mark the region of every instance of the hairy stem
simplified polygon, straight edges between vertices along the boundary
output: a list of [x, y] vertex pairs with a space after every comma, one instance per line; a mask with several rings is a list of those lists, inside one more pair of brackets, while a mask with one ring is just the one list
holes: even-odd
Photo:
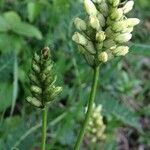
[[81, 144], [84, 136], [85, 130], [89, 121], [91, 114], [94, 101], [96, 93], [97, 86], [99, 74], [99, 66], [95, 67], [94, 70], [93, 81], [91, 89], [90, 96], [88, 103], [88, 108], [85, 118], [82, 129], [81, 130], [78, 137], [75, 145], [74, 150], [79, 150]]
[[46, 148], [46, 138], [47, 124], [47, 110], [48, 112], [47, 107], [43, 107], [45, 108], [42, 110], [42, 137], [41, 150], [45, 150]]

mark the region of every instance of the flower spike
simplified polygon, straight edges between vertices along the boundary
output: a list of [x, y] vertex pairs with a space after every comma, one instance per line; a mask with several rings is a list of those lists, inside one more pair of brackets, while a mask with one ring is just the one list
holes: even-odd
[[30, 85], [30, 90], [32, 94], [32, 97], [27, 97], [26, 100], [32, 105], [39, 108], [43, 108], [49, 103], [55, 99], [58, 94], [62, 91], [62, 88], [58, 86], [55, 85], [56, 77], [53, 73], [53, 64], [51, 60], [50, 51], [48, 47], [45, 47], [45, 48], [41, 50], [41, 54], [37, 54], [35, 51], [32, 61], [32, 70], [30, 74], [29, 73]]
[[[129, 47], [125, 46], [125, 45], [132, 37], [132, 32], [135, 26], [139, 24], [140, 20], [136, 18], [127, 18], [126, 14], [132, 10], [134, 5], [134, 1], [132, 0], [122, 3], [121, 0], [84, 0], [84, 5], [87, 16], [85, 20], [79, 18], [75, 18], [74, 25], [75, 23], [75, 27], [78, 31], [79, 32], [75, 32], [72, 38], [75, 43], [81, 48], [82, 48], [82, 52], [84, 51], [83, 55], [87, 62], [87, 57], [88, 55], [88, 60], [93, 60], [88, 64], [91, 66], [99, 65], [101, 63], [105, 63], [109, 60], [113, 58], [112, 56], [122, 56], [126, 55], [129, 51]], [[93, 64], [90, 63], [92, 62]]]

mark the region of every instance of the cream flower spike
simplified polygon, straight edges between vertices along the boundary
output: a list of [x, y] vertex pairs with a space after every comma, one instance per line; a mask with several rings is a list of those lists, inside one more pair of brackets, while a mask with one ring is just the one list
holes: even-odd
[[82, 48], [82, 52], [84, 51], [83, 55], [86, 60], [86, 62], [90, 62], [89, 66], [97, 66], [102, 63], [105, 63], [116, 56], [124, 56], [129, 52], [129, 48], [126, 44], [132, 37], [132, 33], [134, 29], [134, 27], [140, 23], [140, 20], [136, 18], [129, 18], [125, 15], [132, 10], [134, 5], [134, 1], [133, 0], [127, 1], [125, 4], [121, 3], [121, 0], [84, 0], [84, 5], [86, 13], [87, 16], [85, 20], [78, 18], [75, 19], [74, 23], [76, 28], [80, 33], [75, 32], [72, 39], [78, 46]]

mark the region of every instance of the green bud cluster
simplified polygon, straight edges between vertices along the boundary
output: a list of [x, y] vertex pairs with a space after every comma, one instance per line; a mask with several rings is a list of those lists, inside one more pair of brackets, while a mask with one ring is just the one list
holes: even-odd
[[102, 107], [101, 105], [96, 106], [94, 103], [92, 113], [86, 130], [86, 135], [91, 141], [92, 142], [98, 142], [104, 140], [106, 137], [105, 132], [104, 134], [106, 126], [105, 125], [103, 122], [103, 117], [101, 113]]
[[58, 86], [55, 85], [56, 80], [56, 76], [53, 73], [53, 64], [50, 57], [50, 51], [48, 47], [45, 47], [45, 48], [41, 50], [41, 54], [37, 54], [35, 51], [32, 61], [32, 70], [30, 74], [29, 73], [30, 85], [30, 90], [32, 94], [32, 97], [27, 97], [26, 100], [31, 104], [34, 106], [41, 108], [43, 108], [48, 104], [55, 99], [55, 98], [62, 90], [62, 88]]
[[123, 56], [127, 54], [129, 50], [129, 47], [124, 44], [129, 41], [132, 37], [131, 33], [135, 25], [139, 24], [140, 20], [136, 18], [127, 18], [126, 14], [133, 9], [134, 1], [132, 0], [126, 1], [128, 2], [123, 3], [122, 4], [120, 0], [84, 0], [84, 4], [86, 12], [88, 17], [85, 17], [88, 19], [83, 20], [79, 18], [80, 17], [75, 18], [74, 23], [75, 26], [78, 31], [73, 34], [72, 40], [77, 43], [79, 47], [81, 52], [86, 60], [91, 66], [98, 65], [101, 63], [104, 63], [115, 56]]

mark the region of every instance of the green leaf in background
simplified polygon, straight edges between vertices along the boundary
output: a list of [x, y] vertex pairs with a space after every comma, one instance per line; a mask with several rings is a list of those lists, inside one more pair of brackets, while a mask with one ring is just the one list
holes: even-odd
[[12, 28], [16, 26], [16, 24], [20, 23], [21, 22], [21, 18], [20, 17], [16, 12], [12, 11], [7, 11], [9, 12], [5, 12], [3, 15], [5, 19], [10, 26]]
[[3, 17], [4, 16], [0, 16], [0, 32], [7, 32], [10, 28], [7, 22]]
[[17, 24], [16, 25], [13, 29], [13, 32], [18, 33], [16, 34], [22, 35], [26, 37], [33, 37], [38, 39], [39, 40], [43, 39], [42, 38], [42, 34], [39, 29], [34, 26], [24, 22], [21, 22]]
[[15, 51], [17, 53], [19, 52], [25, 43], [24, 39], [22, 37], [12, 34], [10, 34], [0, 33], [0, 51], [4, 53], [11, 53], [9, 52]]
[[141, 129], [140, 125], [138, 120], [139, 120], [138, 116], [133, 112], [129, 110], [126, 106], [120, 103], [116, 100], [111, 97], [104, 94], [101, 95], [103, 96], [99, 96], [99, 101], [98, 101], [101, 105], [102, 103], [104, 115], [108, 116], [112, 116], [112, 115], [116, 117], [116, 119], [122, 122], [123, 124], [131, 126], [139, 130]]
[[12, 100], [12, 91], [13, 89], [12, 84], [6, 82], [4, 83], [0, 83], [0, 112], [4, 111], [5, 110], [9, 107], [11, 106]]
[[0, 82], [2, 82], [7, 81], [10, 77], [10, 75], [13, 71], [12, 64], [13, 66], [14, 60], [14, 55], [11, 54], [13, 53], [8, 53], [10, 54], [4, 54], [0, 56]]
[[41, 4], [40, 4], [37, 2], [28, 2], [27, 5], [28, 18], [30, 22], [34, 22], [34, 21], [36, 18], [40, 13], [41, 9]]
[[43, 39], [42, 38], [42, 34], [39, 30], [39, 29], [32, 25], [25, 22], [22, 22], [20, 17], [16, 12], [12, 11], [7, 11], [9, 12], [4, 13], [2, 18], [0, 15], [0, 30], [1, 32], [5, 32], [9, 30], [10, 30], [17, 34], [27, 37], [33, 37], [39, 40]]
[[130, 50], [131, 48], [130, 52], [133, 54], [141, 55], [146, 56], [150, 56], [150, 45], [143, 44], [131, 43], [130, 46]]

